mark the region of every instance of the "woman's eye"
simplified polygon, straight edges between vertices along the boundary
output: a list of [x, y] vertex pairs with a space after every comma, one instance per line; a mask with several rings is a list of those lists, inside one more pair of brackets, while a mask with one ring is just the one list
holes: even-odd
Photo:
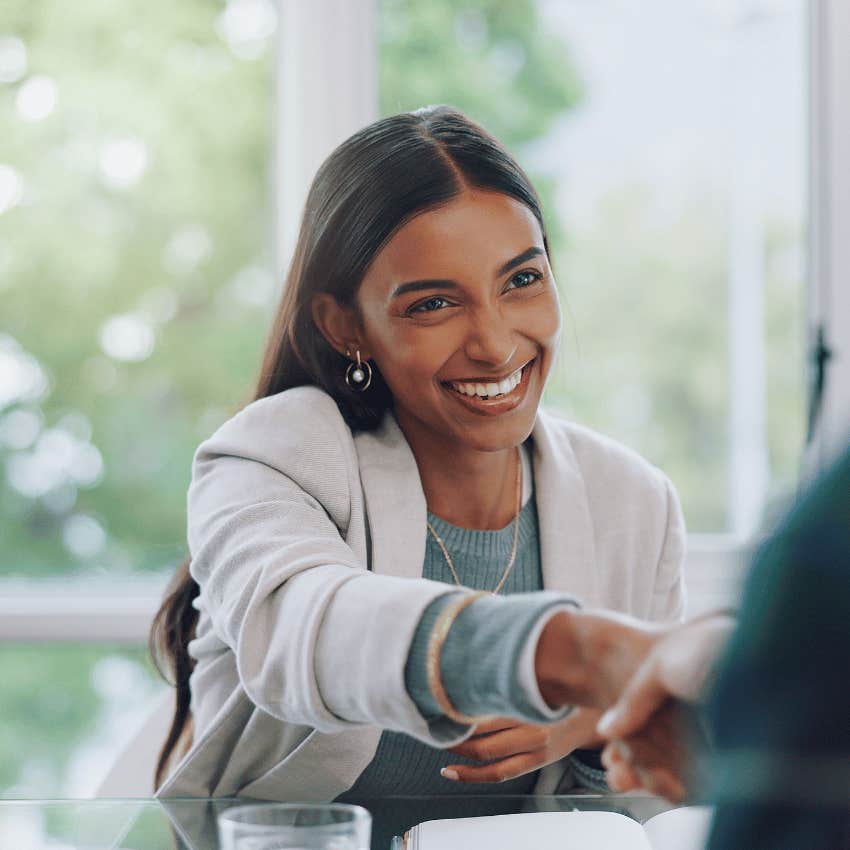
[[440, 296], [432, 296], [426, 300], [415, 305], [409, 310], [410, 313], [423, 312], [433, 312], [438, 310], [448, 303], [444, 297]]
[[508, 288], [524, 288], [542, 279], [542, 274], [536, 271], [521, 271], [510, 279]]

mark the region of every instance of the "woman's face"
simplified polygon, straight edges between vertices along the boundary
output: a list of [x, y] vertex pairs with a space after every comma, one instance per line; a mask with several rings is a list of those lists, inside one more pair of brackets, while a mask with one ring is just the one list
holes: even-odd
[[362, 351], [376, 362], [394, 397], [396, 415], [407, 436], [483, 451], [496, 451], [520, 444], [531, 432], [544, 385], [558, 348], [561, 320], [555, 283], [544, 248], [541, 230], [531, 210], [507, 195], [488, 191], [468, 190], [444, 206], [417, 216], [400, 229], [378, 254], [358, 290]]

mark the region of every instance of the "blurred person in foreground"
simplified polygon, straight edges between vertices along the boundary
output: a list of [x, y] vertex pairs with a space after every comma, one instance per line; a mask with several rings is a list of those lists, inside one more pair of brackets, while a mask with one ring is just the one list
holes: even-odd
[[[603, 755], [612, 789], [624, 791], [642, 787], [676, 800], [702, 792], [718, 804], [707, 850], [769, 849], [776, 850], [850, 849], [850, 683], [847, 660], [850, 650], [850, 450], [804, 497], [759, 552], [747, 580], [737, 629], [727, 615], [709, 615], [672, 631], [654, 647], [617, 702], [601, 719], [598, 730], [610, 741]], [[677, 743], [677, 703], [700, 703], [714, 751], [708, 758], [685, 754]], [[708, 764], [708, 782], [697, 788], [702, 763]]]

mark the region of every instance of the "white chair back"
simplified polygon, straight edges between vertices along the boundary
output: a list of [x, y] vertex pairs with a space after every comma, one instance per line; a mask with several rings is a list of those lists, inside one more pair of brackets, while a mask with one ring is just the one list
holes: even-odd
[[175, 707], [175, 689], [168, 687], [154, 699], [149, 710], [138, 727], [134, 730], [97, 787], [95, 797], [151, 798], [154, 793], [153, 780], [157, 757], [170, 727]]

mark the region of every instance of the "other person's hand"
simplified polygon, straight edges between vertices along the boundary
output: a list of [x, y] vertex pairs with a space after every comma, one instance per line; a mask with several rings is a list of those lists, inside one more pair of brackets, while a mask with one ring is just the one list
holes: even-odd
[[476, 765], [452, 764], [443, 769], [442, 776], [462, 782], [496, 783], [516, 778], [561, 759], [577, 748], [593, 746], [601, 741], [595, 729], [600, 713], [591, 709], [575, 709], [566, 719], [550, 724], [537, 725], [518, 722], [509, 718], [496, 718], [478, 725], [474, 735], [448, 751], [488, 764]]
[[629, 680], [616, 702], [602, 717], [598, 726], [599, 734], [608, 739], [623, 738], [639, 731], [670, 697], [694, 704], [705, 688], [707, 679], [715, 666], [721, 651], [735, 626], [734, 618], [725, 614], [713, 614], [690, 621], [669, 631], [657, 640], [636, 672]]
[[708, 748], [695, 710], [682, 702], [668, 699], [639, 732], [606, 744], [601, 760], [606, 768], [606, 779], [612, 790], [622, 792], [641, 789], [678, 803], [702, 787], [704, 783], [702, 754]]

